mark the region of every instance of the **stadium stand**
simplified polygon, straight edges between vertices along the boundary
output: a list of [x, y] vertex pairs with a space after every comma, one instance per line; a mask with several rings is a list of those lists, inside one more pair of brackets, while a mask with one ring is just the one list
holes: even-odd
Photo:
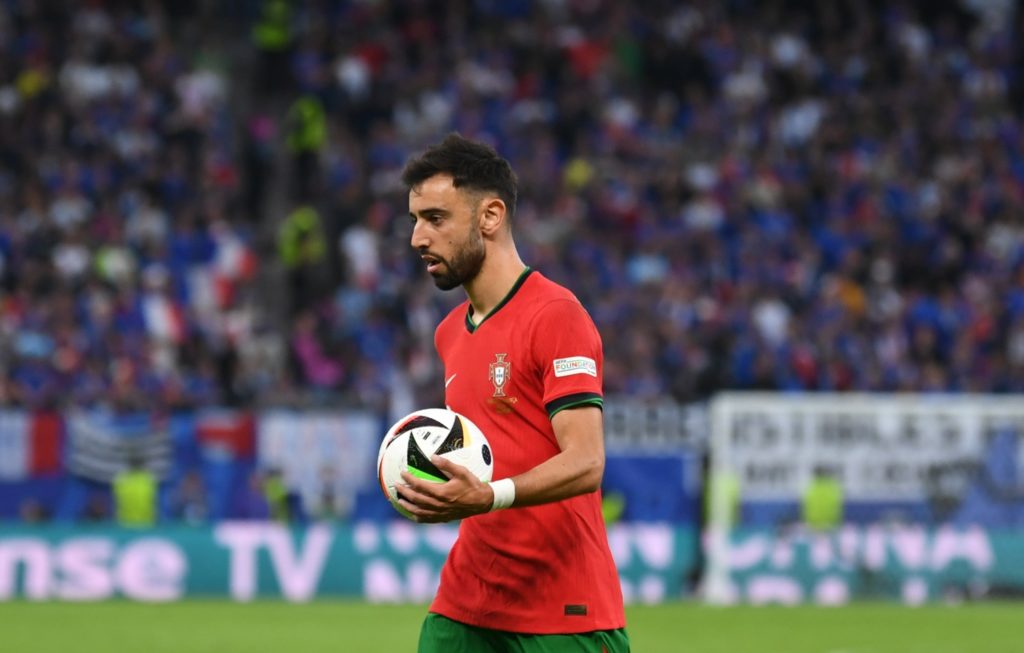
[[[1024, 77], [1024, 43], [1012, 37], [1019, 18], [998, 13], [999, 2], [976, 14], [957, 2], [690, 2], [619, 3], [569, 0], [379, 3], [342, 1], [248, 2], [231, 9], [111, 1], [61, 11], [59, 3], [0, 2], [0, 405], [45, 420], [82, 410], [159, 416], [167, 438], [167, 497], [202, 468], [210, 519], [243, 514], [255, 446], [197, 436], [204, 411], [228, 406], [242, 422], [251, 410], [280, 405], [362, 409], [386, 417], [440, 401], [432, 328], [460, 296], [437, 293], [407, 249], [408, 227], [398, 174], [407, 157], [451, 129], [493, 143], [521, 173], [522, 196], [515, 222], [526, 262], [575, 290], [605, 337], [607, 394], [645, 400], [702, 401], [723, 389], [1007, 393], [1024, 391]], [[75, 493], [62, 491], [74, 428], [61, 426], [58, 455], [43, 456], [42, 468], [0, 490], [4, 517], [35, 500], [51, 514], [79, 517], [104, 502], [107, 476], [75, 473]], [[986, 503], [969, 495], [958, 510]]]

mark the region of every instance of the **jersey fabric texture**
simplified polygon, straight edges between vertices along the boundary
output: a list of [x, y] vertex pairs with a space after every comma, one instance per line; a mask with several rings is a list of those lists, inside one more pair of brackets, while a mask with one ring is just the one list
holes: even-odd
[[[560, 452], [550, 419], [560, 411], [590, 405], [601, 407], [603, 359], [600, 337], [589, 315], [571, 292], [527, 268], [502, 302], [475, 326], [472, 322], [468, 300], [451, 312], [436, 329], [435, 344], [444, 365], [447, 407], [466, 416], [483, 430], [494, 452], [494, 479], [512, 477], [532, 468]], [[557, 502], [478, 515], [462, 521], [458, 537], [442, 570], [440, 586], [430, 611], [467, 624], [517, 633], [564, 634], [623, 628], [625, 623], [621, 590], [602, 517], [599, 491]]]
[[539, 635], [507, 632], [474, 626], [451, 620], [439, 614], [428, 614], [421, 630], [418, 646], [418, 653], [630, 653], [630, 642], [624, 629], [593, 631], [584, 633]]

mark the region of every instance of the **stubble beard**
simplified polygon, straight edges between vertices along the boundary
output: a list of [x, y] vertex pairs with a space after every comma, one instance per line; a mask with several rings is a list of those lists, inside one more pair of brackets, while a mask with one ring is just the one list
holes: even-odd
[[486, 250], [482, 238], [476, 229], [472, 229], [467, 243], [454, 253], [450, 261], [444, 261], [443, 271], [433, 274], [434, 283], [441, 290], [451, 290], [475, 279], [480, 272], [486, 258]]

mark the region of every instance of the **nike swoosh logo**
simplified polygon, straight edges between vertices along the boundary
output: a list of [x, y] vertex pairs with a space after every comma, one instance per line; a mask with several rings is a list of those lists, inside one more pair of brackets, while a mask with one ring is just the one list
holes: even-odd
[[457, 374], [458, 373], [454, 374], [445, 381], [445, 387], [447, 388], [452, 382], [457, 375]]

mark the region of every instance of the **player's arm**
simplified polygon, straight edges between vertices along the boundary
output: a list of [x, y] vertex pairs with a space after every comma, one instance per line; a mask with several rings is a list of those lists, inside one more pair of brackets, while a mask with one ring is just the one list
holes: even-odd
[[[596, 406], [588, 405], [559, 411], [552, 419], [552, 426], [560, 448], [559, 453], [533, 468], [511, 479], [515, 487], [514, 507], [536, 505], [565, 499], [595, 491], [600, 488], [603, 476], [605, 460], [602, 410]], [[492, 503], [494, 498], [492, 493], [490, 497]]]
[[[529, 506], [558, 501], [594, 491], [600, 487], [604, 472], [603, 416], [600, 408], [589, 405], [559, 411], [552, 419], [552, 426], [561, 451], [532, 469], [510, 479], [515, 487], [513, 507]], [[406, 486], [398, 488], [401, 506], [422, 522], [445, 522], [487, 512], [495, 505], [495, 494], [491, 484], [481, 482], [467, 469], [442, 457], [435, 456], [430, 460], [451, 479], [443, 484], [433, 483], [402, 473]]]

